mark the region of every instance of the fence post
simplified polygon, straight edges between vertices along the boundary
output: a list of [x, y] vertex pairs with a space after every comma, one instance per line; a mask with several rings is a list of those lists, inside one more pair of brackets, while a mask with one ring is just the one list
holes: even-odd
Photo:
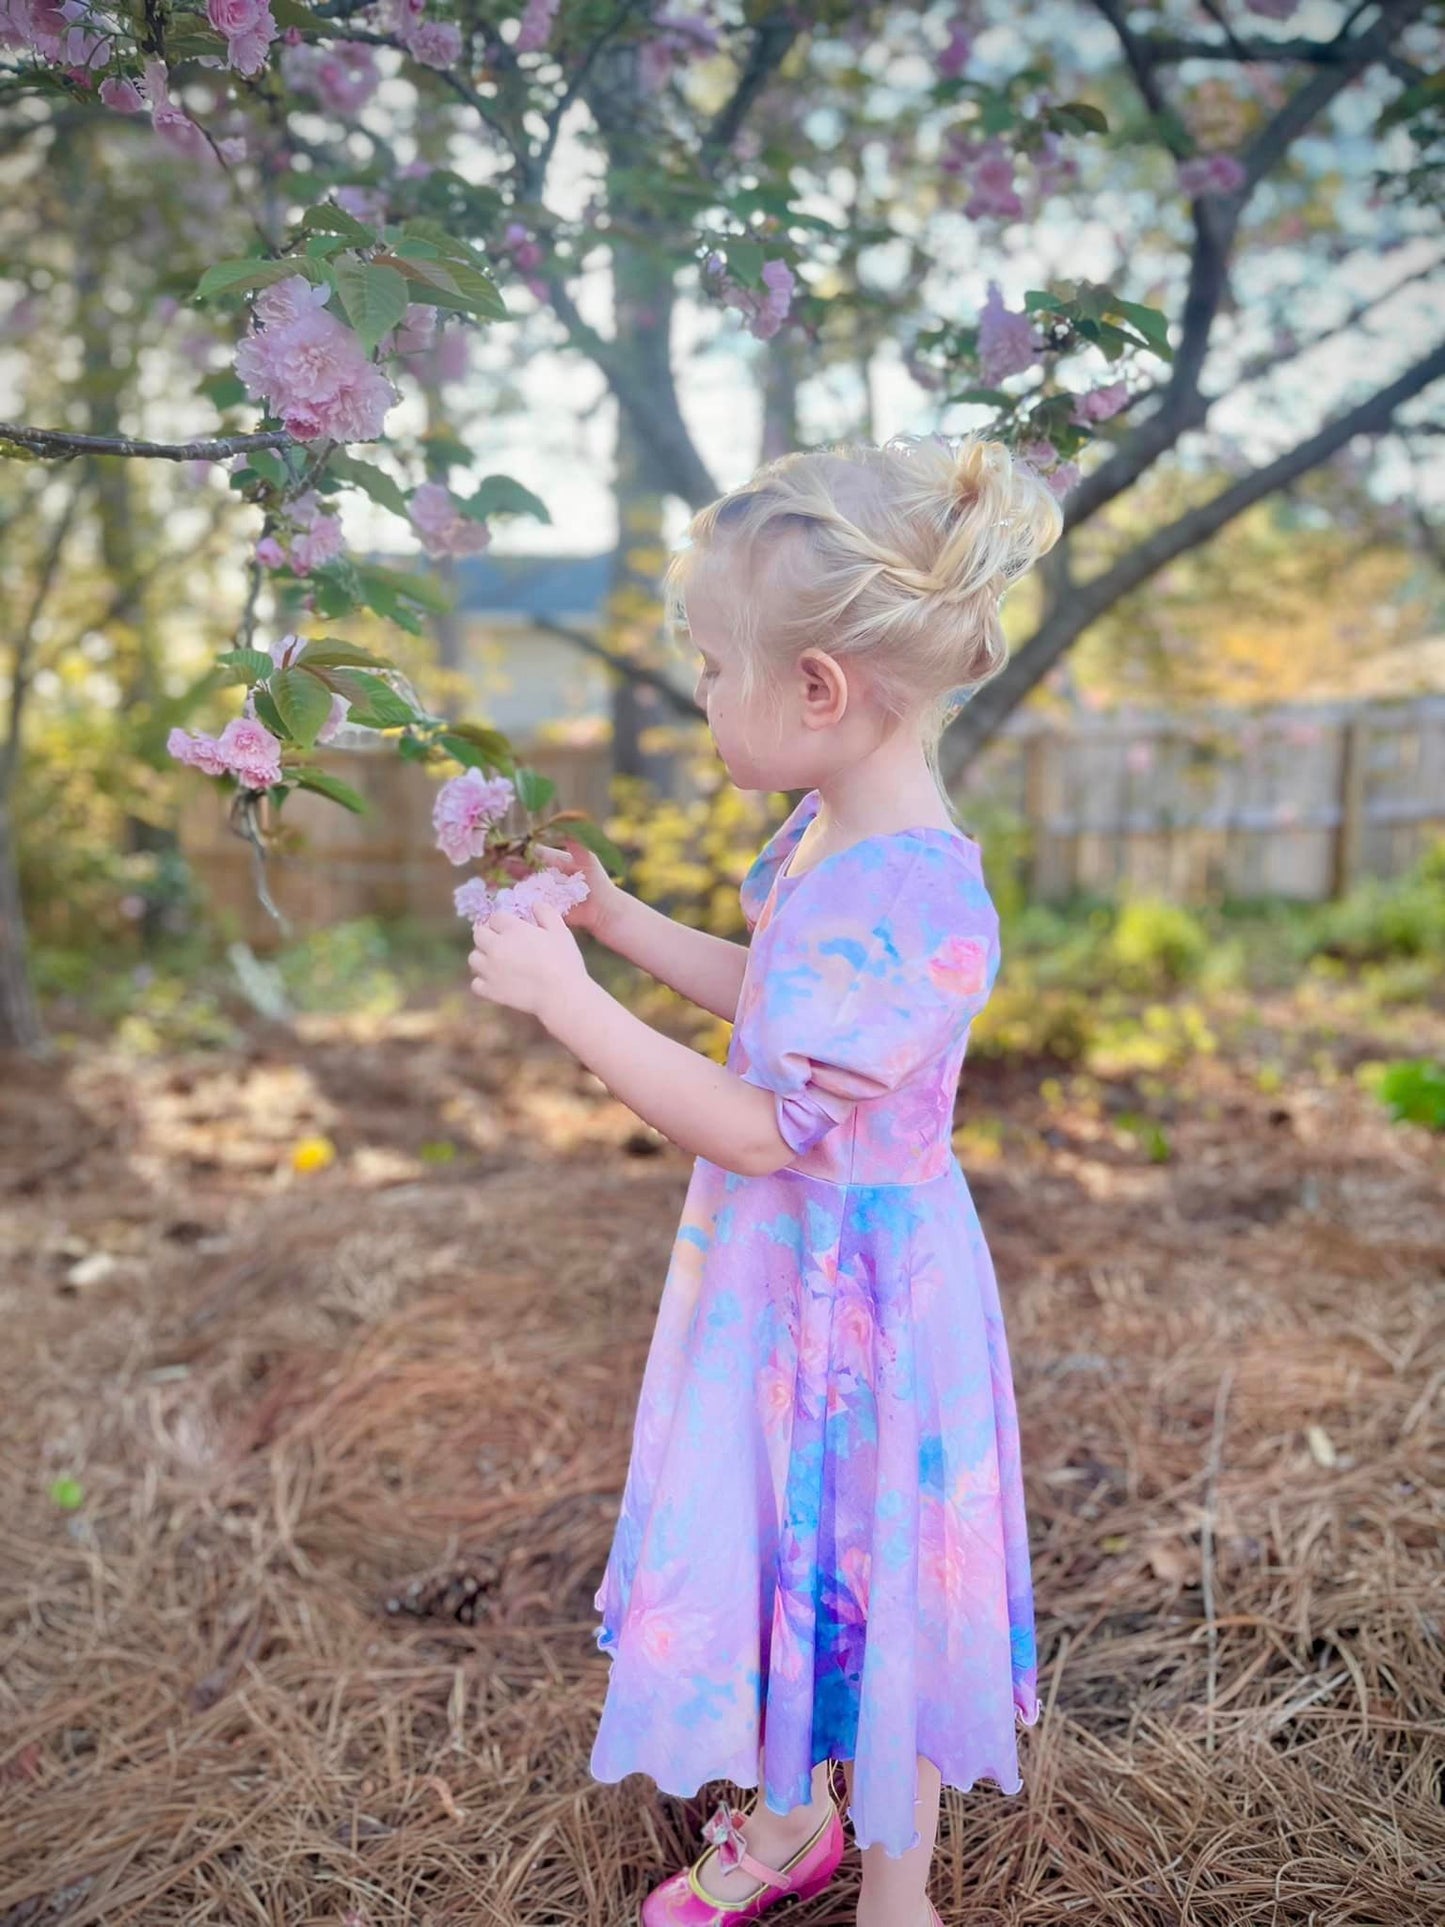
[[1349, 890], [1358, 872], [1364, 807], [1365, 749], [1365, 716], [1357, 711], [1344, 722], [1341, 732], [1341, 749], [1339, 765], [1338, 820], [1334, 846], [1331, 883], [1332, 895], [1336, 900]]

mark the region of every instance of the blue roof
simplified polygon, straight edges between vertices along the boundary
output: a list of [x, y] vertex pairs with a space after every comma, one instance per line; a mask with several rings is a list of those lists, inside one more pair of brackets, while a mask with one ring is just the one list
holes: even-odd
[[611, 551], [592, 556], [562, 555], [497, 555], [490, 552], [459, 560], [456, 566], [457, 611], [539, 615], [557, 619], [584, 613], [601, 612], [609, 587], [614, 558]]

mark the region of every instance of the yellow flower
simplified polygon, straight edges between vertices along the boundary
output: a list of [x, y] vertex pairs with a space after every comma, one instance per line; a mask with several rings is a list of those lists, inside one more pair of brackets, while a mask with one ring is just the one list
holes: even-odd
[[315, 1136], [302, 1139], [294, 1146], [291, 1160], [293, 1170], [299, 1173], [308, 1173], [326, 1168], [334, 1162], [337, 1154], [334, 1144], [325, 1136]]

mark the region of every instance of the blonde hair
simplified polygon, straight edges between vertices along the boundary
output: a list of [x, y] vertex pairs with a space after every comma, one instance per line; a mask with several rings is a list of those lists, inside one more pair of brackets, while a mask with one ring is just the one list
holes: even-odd
[[662, 583], [666, 625], [674, 640], [686, 635], [685, 590], [696, 558], [714, 552], [738, 559], [739, 615], [734, 637], [740, 647], [743, 697], [778, 684], [804, 648], [821, 647], [843, 664], [859, 664], [885, 713], [898, 717], [919, 707], [925, 755], [943, 794], [937, 761], [937, 742], [961, 704], [1007, 665], [1007, 646], [998, 612], [1003, 595], [1060, 538], [1062, 509], [1037, 472], [1000, 441], [965, 435], [954, 445], [939, 436], [895, 436], [881, 446], [845, 442], [783, 455], [691, 517], [683, 547], [670, 558]]

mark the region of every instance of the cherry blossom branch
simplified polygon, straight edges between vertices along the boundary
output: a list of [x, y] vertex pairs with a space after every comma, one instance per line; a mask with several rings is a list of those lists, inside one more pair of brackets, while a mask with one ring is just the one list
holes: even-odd
[[0, 422], [0, 445], [8, 443], [41, 457], [68, 460], [85, 454], [184, 461], [226, 462], [236, 455], [260, 449], [290, 450], [298, 445], [293, 437], [283, 430], [220, 437], [182, 443], [156, 443], [123, 436], [97, 436]]
[[[1382, 436], [1394, 427], [1397, 411], [1445, 376], [1445, 343], [1441, 343], [1404, 370], [1395, 380], [1332, 420], [1292, 449], [1239, 477], [1216, 495], [1155, 530], [1094, 577], [1073, 583], [1070, 594], [1013, 654], [1006, 668], [979, 690], [943, 738], [939, 769], [947, 786], [951, 787], [974, 756], [1091, 624], [1177, 557], [1203, 545], [1247, 509], [1321, 465], [1358, 435]], [[1078, 527], [1071, 495], [1066, 506], [1066, 529]]]

